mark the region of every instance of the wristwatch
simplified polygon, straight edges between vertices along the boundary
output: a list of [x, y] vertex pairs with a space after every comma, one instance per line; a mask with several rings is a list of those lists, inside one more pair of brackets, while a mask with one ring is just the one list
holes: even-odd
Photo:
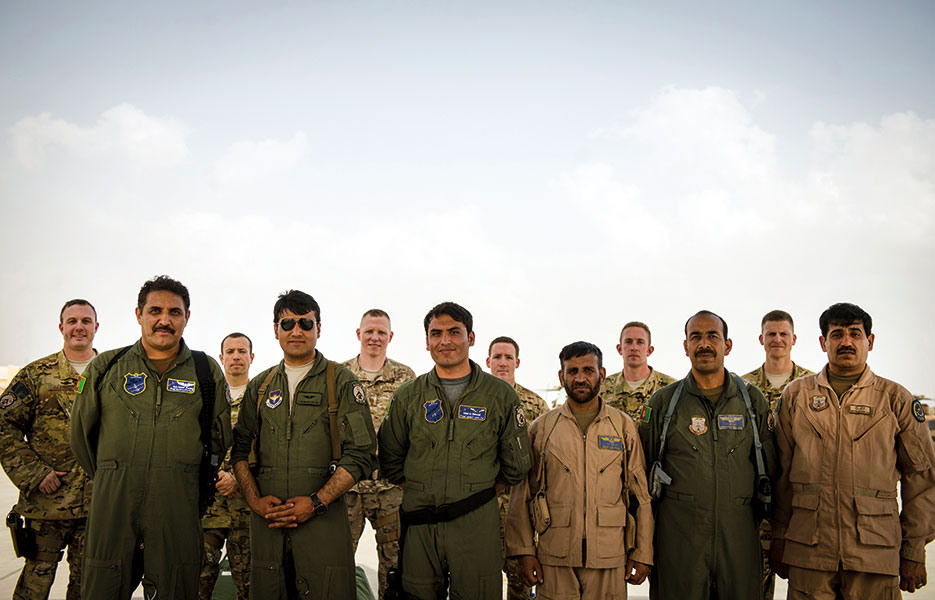
[[323, 514], [328, 510], [328, 506], [321, 501], [318, 496], [317, 493], [313, 493], [310, 497], [314, 508], [315, 515], [319, 515]]

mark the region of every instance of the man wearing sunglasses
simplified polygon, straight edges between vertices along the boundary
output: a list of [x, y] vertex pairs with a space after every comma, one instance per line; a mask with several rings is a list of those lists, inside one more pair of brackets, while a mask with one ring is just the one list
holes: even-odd
[[[272, 600], [303, 597], [346, 599], [355, 597], [355, 571], [344, 494], [359, 479], [370, 476], [376, 467], [375, 435], [363, 386], [348, 369], [330, 362], [315, 348], [321, 331], [320, 306], [309, 294], [292, 289], [280, 295], [274, 307], [274, 333], [283, 351], [283, 361], [253, 378], [245, 391], [231, 456], [235, 473], [245, 498], [253, 511], [251, 526], [251, 597]], [[333, 422], [329, 411], [329, 386], [337, 405]]]
[[502, 599], [501, 548], [498, 505], [494, 500], [496, 493], [525, 479], [530, 463], [526, 418], [515, 391], [508, 383], [484, 372], [469, 357], [469, 348], [475, 343], [472, 314], [454, 302], [444, 302], [430, 310], [424, 320], [427, 349], [436, 365], [431, 371], [401, 386], [394, 396], [379, 433], [381, 474], [390, 482], [404, 486], [401, 513], [402, 534], [399, 567], [405, 592], [420, 600], [444, 598], [447, 590], [452, 598], [487, 600]]

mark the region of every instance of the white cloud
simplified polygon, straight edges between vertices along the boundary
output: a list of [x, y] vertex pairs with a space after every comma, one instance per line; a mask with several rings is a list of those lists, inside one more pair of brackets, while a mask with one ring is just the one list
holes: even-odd
[[105, 110], [93, 126], [85, 127], [54, 117], [50, 112], [20, 119], [10, 130], [13, 154], [21, 164], [28, 167], [37, 167], [43, 162], [48, 147], [58, 147], [73, 156], [83, 159], [95, 159], [103, 157], [125, 157], [137, 166], [163, 167], [176, 164], [187, 158], [188, 150], [185, 140], [186, 131], [183, 125], [174, 119], [154, 117], [131, 105], [124, 103]]
[[255, 141], [247, 140], [235, 142], [215, 163], [211, 172], [211, 181], [220, 186], [234, 186], [255, 183], [284, 172], [297, 165], [308, 149], [305, 132], [296, 132], [291, 139], [284, 141], [269, 140]]

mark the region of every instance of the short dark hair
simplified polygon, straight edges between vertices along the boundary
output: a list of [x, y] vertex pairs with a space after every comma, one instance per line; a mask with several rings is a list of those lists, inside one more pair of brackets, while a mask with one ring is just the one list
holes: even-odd
[[314, 311], [316, 320], [320, 323], [320, 306], [311, 295], [298, 290], [287, 290], [279, 295], [273, 309], [274, 315], [274, 323], [278, 323], [281, 314], [286, 310], [298, 315], [306, 314]]
[[159, 275], [145, 282], [139, 291], [137, 308], [142, 312], [143, 308], [145, 307], [148, 295], [152, 292], [161, 291], [167, 291], [177, 295], [182, 298], [185, 310], [188, 312], [190, 308], [190, 297], [188, 289], [180, 282], [165, 275]]
[[470, 312], [465, 308], [454, 302], [447, 301], [439, 304], [432, 308], [426, 315], [424, 319], [424, 329], [427, 336], [429, 324], [432, 318], [437, 318], [443, 315], [447, 315], [456, 321], [463, 324], [466, 328], [468, 333], [473, 332], [473, 318]]
[[714, 312], [707, 310], [701, 310], [696, 313], [687, 319], [685, 323], [684, 331], [687, 338], [687, 328], [688, 324], [693, 318], [701, 316], [709, 316], [717, 318], [722, 323], [723, 331], [723, 335], [726, 341], [728, 337], [728, 326], [725, 320]]
[[488, 358], [491, 354], [493, 345], [499, 343], [507, 343], [512, 344], [515, 349], [517, 359], [519, 355], [519, 350], [518, 343], [510, 337], [506, 336], [498, 336], [491, 341], [488, 348]]
[[252, 355], [252, 341], [246, 334], [239, 332], [232, 332], [223, 338], [221, 344], [221, 352], [223, 355], [224, 349], [224, 344], [227, 339], [234, 338], [243, 338], [247, 339], [249, 346], [249, 350]]
[[376, 318], [385, 318], [391, 322], [389, 314], [385, 311], [381, 309], [377, 308], [373, 308], [366, 311], [361, 317], [361, 321], [368, 316]]
[[871, 316], [865, 311], [857, 305], [849, 303], [836, 303], [828, 308], [820, 315], [819, 324], [822, 335], [826, 337], [831, 325], [848, 326], [857, 322], [861, 322], [863, 326], [865, 335], [869, 336], [871, 334], [872, 322]]
[[79, 305], [89, 306], [94, 314], [95, 322], [97, 319], [97, 315], [95, 307], [91, 303], [84, 299], [73, 299], [66, 302], [63, 306], [60, 312], [60, 324], [63, 323], [63, 317], [64, 311], [68, 308], [72, 306]]
[[794, 332], [794, 322], [792, 317], [788, 312], [777, 309], [766, 313], [761, 321], [761, 328], [768, 322], [780, 322], [784, 321], [789, 323]]
[[564, 362], [569, 359], [593, 354], [597, 356], [598, 362], [598, 368], [602, 368], [602, 353], [599, 347], [591, 343], [582, 341], [578, 341], [567, 345], [562, 349], [559, 355], [561, 368], [564, 369]]
[[623, 333], [625, 329], [632, 327], [636, 327], [641, 328], [646, 331], [649, 345], [651, 345], [651, 332], [649, 328], [645, 323], [637, 321], [630, 321], [624, 325], [621, 329], [620, 335], [618, 339], [618, 343], [622, 339]]

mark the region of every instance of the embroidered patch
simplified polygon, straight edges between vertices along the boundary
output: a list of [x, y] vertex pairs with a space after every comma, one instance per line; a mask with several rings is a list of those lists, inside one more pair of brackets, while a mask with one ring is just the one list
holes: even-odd
[[367, 402], [366, 395], [363, 387], [360, 382], [355, 382], [353, 385], [353, 395], [355, 400], [358, 404], [365, 405]]
[[598, 444], [600, 449], [617, 450], [622, 450], [622, 437], [602, 435], [598, 437]]
[[866, 405], [848, 405], [848, 413], [868, 416], [872, 416], [874, 411], [872, 406]]
[[517, 407], [516, 410], [515, 417], [516, 423], [518, 428], [522, 428], [527, 425], [527, 421], [525, 413], [521, 407]]
[[923, 408], [921, 403], [918, 399], [914, 399], [912, 403], [912, 413], [916, 420], [920, 422], [924, 422], [925, 416]]
[[689, 426], [689, 430], [696, 435], [702, 435], [708, 431], [705, 417], [699, 417], [693, 416], [691, 418], [691, 422]]
[[125, 375], [124, 390], [131, 395], [138, 395], [145, 391], [146, 387], [147, 374], [143, 373], [127, 373]]
[[0, 397], [0, 409], [6, 409], [13, 405], [17, 401], [17, 397], [12, 391]]
[[828, 407], [828, 400], [826, 396], [812, 396], [810, 403], [811, 408], [816, 411], [822, 411]]
[[774, 431], [776, 427], [778, 417], [776, 412], [770, 411], [767, 417], [767, 426], [770, 431]]
[[462, 419], [480, 421], [486, 420], [486, 407], [478, 407], [466, 405], [460, 405], [458, 413], [458, 418]]
[[430, 423], [437, 423], [443, 418], [443, 412], [440, 399], [435, 399], [431, 400], [424, 403], [425, 415], [425, 420]]
[[181, 380], [170, 378], [167, 381], [167, 391], [174, 392], [178, 392], [192, 394], [195, 392], [195, 382], [191, 381]]
[[78, 381], [74, 389], [77, 394], [82, 394], [87, 379], [85, 376], [81, 376]]
[[282, 395], [280, 390], [276, 390], [270, 392], [266, 400], [266, 404], [269, 408], [274, 409], [280, 405], [282, 401]]
[[638, 421], [645, 423], [649, 423], [652, 413], [653, 408], [645, 404], [640, 407], [638, 415]]
[[718, 415], [718, 430], [742, 430], [744, 427], [744, 415], [739, 415], [728, 414], [726, 415]]

